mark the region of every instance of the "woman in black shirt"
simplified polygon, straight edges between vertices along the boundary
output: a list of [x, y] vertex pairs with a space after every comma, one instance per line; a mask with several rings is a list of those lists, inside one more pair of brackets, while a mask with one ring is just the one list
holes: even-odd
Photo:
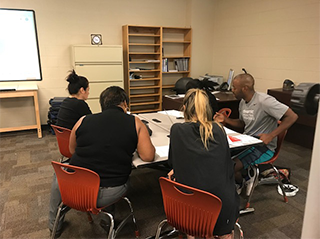
[[190, 89], [186, 94], [183, 103], [185, 123], [177, 123], [172, 126], [170, 134], [169, 163], [174, 170], [169, 175], [173, 173], [177, 182], [212, 193], [221, 199], [222, 203], [222, 208], [214, 230], [214, 235], [220, 236], [232, 233], [236, 221], [239, 213], [239, 198], [236, 192], [234, 177], [234, 164], [231, 159], [229, 146], [225, 132], [222, 126], [218, 123], [212, 121], [212, 115], [208, 97], [204, 91], [199, 89]]
[[72, 129], [74, 125], [82, 116], [87, 115], [92, 113], [89, 107], [85, 101], [88, 97], [89, 93], [89, 83], [86, 77], [76, 75], [74, 69], [68, 76], [66, 80], [69, 82], [68, 89], [70, 96], [63, 101], [60, 108], [57, 118], [57, 125], [65, 128]]
[[[155, 149], [151, 141], [147, 128], [137, 116], [127, 114], [129, 98], [123, 89], [117, 86], [111, 86], [104, 90], [100, 96], [100, 103], [102, 112], [81, 117], [71, 131], [69, 147], [72, 157], [69, 164], [89, 169], [97, 173], [100, 178], [100, 187], [97, 202], [97, 207], [101, 207], [109, 205], [118, 200], [125, 194], [128, 188], [128, 180], [132, 167], [132, 159], [133, 153], [137, 150], [140, 158], [144, 161], [153, 161], [155, 154]], [[49, 228], [52, 228], [57, 211], [58, 206], [61, 202], [61, 198], [58, 185], [55, 179], [52, 185], [51, 194], [49, 218]], [[62, 230], [63, 217], [58, 224], [58, 232]]]

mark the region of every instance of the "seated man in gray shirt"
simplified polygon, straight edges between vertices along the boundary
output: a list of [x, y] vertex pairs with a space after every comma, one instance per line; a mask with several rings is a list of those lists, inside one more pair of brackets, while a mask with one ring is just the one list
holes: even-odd
[[[234, 159], [235, 163], [235, 178], [239, 188], [238, 192], [240, 195], [243, 182], [241, 171], [243, 168], [247, 169], [251, 165], [256, 164], [270, 160], [273, 156], [277, 143], [277, 136], [282, 132], [286, 130], [297, 120], [298, 116], [287, 106], [279, 102], [272, 96], [262, 93], [256, 92], [254, 89], [254, 78], [249, 74], [239, 74], [234, 79], [232, 85], [232, 91], [236, 98], [240, 100], [239, 109], [239, 119], [232, 119], [225, 117], [222, 113], [218, 113], [213, 117], [216, 121], [224, 123], [227, 127], [236, 128], [244, 131], [245, 134], [260, 138], [264, 144], [263, 146], [252, 147], [239, 155]], [[277, 125], [279, 120], [281, 120], [281, 124]], [[247, 193], [251, 192], [247, 187]]]

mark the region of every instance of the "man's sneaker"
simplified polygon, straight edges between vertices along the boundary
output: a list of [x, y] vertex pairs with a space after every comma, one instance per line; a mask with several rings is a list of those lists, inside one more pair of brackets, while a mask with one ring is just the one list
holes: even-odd
[[[284, 189], [286, 196], [291, 197], [291, 196], [295, 196], [298, 191], [299, 191], [299, 187], [295, 185], [289, 184], [283, 184]], [[283, 195], [282, 191], [279, 184], [278, 187], [278, 193], [281, 195]]]
[[249, 167], [248, 170], [248, 177], [245, 183], [246, 187], [246, 196], [249, 196], [254, 186], [254, 180], [256, 176], [256, 170], [255, 170], [251, 167]]
[[240, 195], [244, 186], [245, 183], [243, 182], [245, 181], [243, 178], [243, 180], [240, 184], [236, 183], [236, 190], [238, 195]]

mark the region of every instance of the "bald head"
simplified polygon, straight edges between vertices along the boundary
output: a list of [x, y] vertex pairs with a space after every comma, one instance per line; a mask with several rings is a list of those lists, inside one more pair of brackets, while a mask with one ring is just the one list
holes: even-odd
[[234, 81], [238, 81], [241, 87], [245, 87], [245, 86], [247, 87], [249, 91], [254, 91], [254, 79], [252, 75], [248, 74], [241, 74], [237, 75], [234, 79]]

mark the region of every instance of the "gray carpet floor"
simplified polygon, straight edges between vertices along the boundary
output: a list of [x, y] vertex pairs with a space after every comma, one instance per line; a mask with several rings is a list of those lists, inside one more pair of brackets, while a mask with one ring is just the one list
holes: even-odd
[[[17, 132], [1, 133], [0, 138], [0, 238], [49, 238], [50, 234], [48, 227], [48, 209], [53, 168], [50, 163], [53, 160], [57, 161], [60, 157], [55, 136], [44, 130], [42, 139], [38, 139], [35, 130]], [[284, 203], [277, 191], [275, 185], [257, 185], [250, 205], [255, 208], [255, 212], [241, 216], [239, 220], [246, 238], [300, 238], [302, 227], [311, 155], [311, 150], [286, 142], [284, 142], [279, 158], [275, 165], [290, 167], [292, 172], [291, 178], [292, 184], [299, 186], [300, 190], [295, 197], [290, 197], [288, 203]], [[148, 168], [133, 170], [130, 178], [131, 186], [128, 196], [132, 202], [140, 231], [140, 238], [145, 238], [155, 234], [158, 223], [165, 218], [158, 178], [166, 175], [166, 171]], [[99, 225], [101, 215], [94, 216], [94, 224], [89, 224], [85, 213], [72, 210], [66, 214], [64, 230], [60, 238], [106, 238], [105, 232]], [[117, 238], [135, 238], [132, 224], [128, 223]], [[126, 205], [120, 202], [116, 206], [116, 219], [121, 217], [127, 210]], [[241, 200], [243, 205], [247, 199], [242, 195]]]

